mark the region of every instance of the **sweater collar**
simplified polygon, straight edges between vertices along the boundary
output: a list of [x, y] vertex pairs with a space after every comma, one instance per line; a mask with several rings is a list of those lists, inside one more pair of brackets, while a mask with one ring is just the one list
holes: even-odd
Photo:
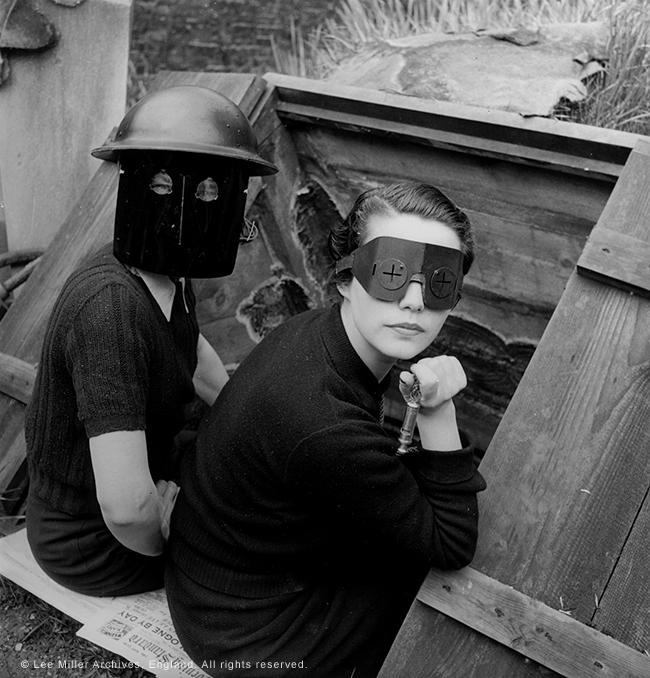
[[390, 373], [379, 382], [372, 372], [361, 359], [351, 344], [344, 327], [340, 312], [340, 307], [337, 303], [328, 310], [325, 315], [325, 321], [322, 325], [321, 335], [326, 349], [335, 368], [342, 378], [352, 385], [358, 385], [378, 399], [388, 388], [390, 381]]

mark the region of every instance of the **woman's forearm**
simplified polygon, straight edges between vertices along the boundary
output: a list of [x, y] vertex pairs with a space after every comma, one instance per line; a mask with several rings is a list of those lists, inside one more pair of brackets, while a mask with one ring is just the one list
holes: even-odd
[[450, 399], [435, 408], [421, 408], [418, 415], [417, 421], [422, 447], [426, 450], [451, 451], [460, 449], [462, 445], [457, 425], [454, 402]]
[[146, 497], [141, 504], [122, 512], [118, 515], [109, 511], [101, 510], [107, 526], [115, 538], [128, 548], [144, 555], [151, 556], [160, 555], [163, 550], [164, 542], [161, 530], [161, 513], [159, 496], [154, 487], [154, 492]]
[[114, 431], [90, 438], [89, 443], [98, 502], [105, 522], [112, 534], [127, 548], [146, 555], [157, 555], [163, 552], [163, 538], [161, 532], [161, 499], [148, 467], [146, 436], [143, 430], [130, 431]]

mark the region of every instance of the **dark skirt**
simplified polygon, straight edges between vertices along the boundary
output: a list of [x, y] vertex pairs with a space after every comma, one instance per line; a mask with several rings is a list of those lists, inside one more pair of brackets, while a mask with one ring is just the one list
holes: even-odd
[[161, 588], [163, 584], [164, 565], [162, 556], [154, 557], [145, 556], [126, 548], [113, 537], [100, 515], [72, 515], [56, 510], [41, 499], [30, 494], [28, 501], [26, 519], [27, 536], [33, 555], [44, 572], [60, 585], [80, 593], [96, 596], [115, 596], [128, 595]]
[[182, 645], [195, 664], [214, 677], [240, 675], [249, 678], [305, 675], [326, 678], [370, 678], [376, 676], [416, 593], [421, 580], [406, 582], [357, 579], [346, 584], [321, 582], [302, 591], [262, 598], [240, 597], [205, 588], [168, 563], [165, 584], [172, 620]]

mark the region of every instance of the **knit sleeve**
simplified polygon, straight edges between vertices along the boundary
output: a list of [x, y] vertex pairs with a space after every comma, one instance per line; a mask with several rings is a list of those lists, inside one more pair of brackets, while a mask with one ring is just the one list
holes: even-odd
[[66, 363], [72, 378], [76, 399], [79, 419], [89, 437], [120, 430], [141, 430], [145, 429], [146, 396], [148, 389], [148, 373], [149, 351], [146, 339], [147, 324], [143, 317], [143, 311], [126, 286], [114, 284], [105, 287], [86, 302], [72, 322], [66, 341]]
[[363, 538], [392, 550], [397, 549], [442, 569], [454, 569], [467, 565], [473, 557], [477, 540], [478, 512], [476, 493], [485, 488], [485, 482], [472, 462], [473, 450], [471, 446], [451, 452], [423, 451], [408, 463], [394, 456], [394, 442], [377, 426], [362, 424], [355, 426], [339, 425], [318, 433], [302, 441], [290, 455], [286, 468], [286, 481], [321, 513]]

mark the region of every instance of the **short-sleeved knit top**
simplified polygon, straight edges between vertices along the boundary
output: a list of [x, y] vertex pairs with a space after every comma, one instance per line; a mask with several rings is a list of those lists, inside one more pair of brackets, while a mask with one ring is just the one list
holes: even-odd
[[145, 430], [149, 466], [154, 481], [168, 476], [173, 439], [183, 424], [183, 408], [195, 395], [192, 379], [197, 362], [198, 326], [195, 313], [195, 299], [190, 285], [178, 285], [169, 322], [143, 281], [115, 258], [109, 247], [104, 247], [66, 281], [56, 302], [47, 327], [33, 395], [27, 410], [25, 427], [31, 491], [56, 509], [71, 513], [98, 512], [88, 441], [89, 437], [120, 430]]

